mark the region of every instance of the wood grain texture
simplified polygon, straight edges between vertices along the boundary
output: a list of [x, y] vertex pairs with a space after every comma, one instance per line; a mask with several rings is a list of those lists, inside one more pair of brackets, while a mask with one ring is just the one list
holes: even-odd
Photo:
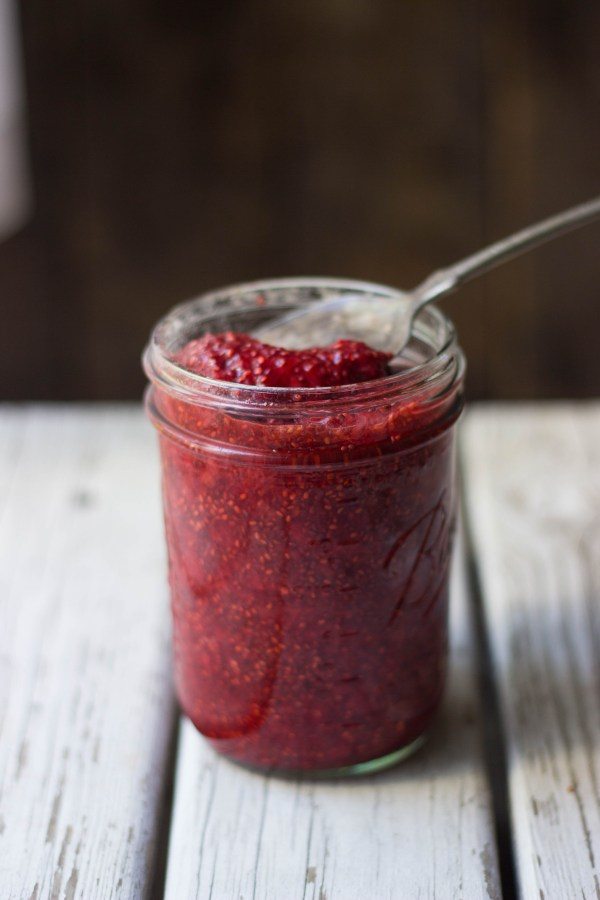
[[466, 610], [465, 586], [459, 571], [455, 570], [452, 619], [453, 652], [450, 684], [444, 710], [425, 748], [392, 772], [350, 781], [281, 780], [248, 772], [215, 755], [187, 720], [181, 728], [166, 889], [167, 900], [198, 898], [292, 900], [349, 900], [353, 898], [499, 898], [497, 865], [488, 794], [482, 769], [472, 641]]
[[[433, 268], [476, 248], [481, 231], [482, 132], [480, 118], [480, 24], [470, 2], [423, 4], [310, 0], [297, 4], [268, 0], [222, 3], [127, 0], [67, 0], [59, 19], [35, 0], [22, 6], [37, 224], [49, 270], [43, 308], [52, 338], [43, 346], [57, 397], [70, 398], [131, 397], [142, 389], [139, 353], [154, 321], [177, 301], [220, 285], [254, 278], [301, 274], [370, 278], [408, 287]], [[39, 382], [26, 374], [20, 382], [9, 367], [5, 383], [11, 397], [39, 396]], [[472, 327], [472, 373], [482, 370], [481, 335]], [[481, 305], [472, 303], [464, 324], [479, 321]], [[475, 284], [465, 289], [476, 301], [481, 289]], [[18, 320], [19, 335], [27, 336], [27, 323]]]
[[[21, 3], [36, 213], [27, 241], [0, 248], [0, 296], [19, 298], [5, 305], [5, 328], [0, 329], [0, 371], [3, 389], [10, 398], [134, 398], [143, 386], [138, 355], [153, 322], [172, 304], [198, 292], [240, 280], [290, 274], [348, 275], [409, 287], [428, 272], [520, 227], [598, 192], [600, 4], [550, 0], [476, 4], [467, 0], [402, 3], [391, 0], [305, 0], [301, 3], [260, 0], [214, 4], [201, 0], [85, 0], [65, 0], [58, 18], [52, 4], [31, 0]], [[596, 225], [472, 283], [448, 303], [469, 358], [470, 395], [479, 397], [587, 396], [596, 394], [600, 368], [595, 340], [598, 229]], [[30, 278], [33, 269], [41, 271], [42, 285]]]
[[3, 409], [0, 416], [0, 798], [0, 895], [7, 900], [45, 900], [51, 898], [148, 897], [156, 868], [156, 842], [174, 712], [171, 690], [168, 622], [157, 470], [151, 430], [136, 407], [57, 408]]
[[600, 405], [562, 405], [479, 408], [467, 417], [463, 444], [469, 516], [485, 601], [485, 615], [497, 678], [507, 740], [508, 777], [517, 872], [523, 898], [597, 898], [600, 891]]

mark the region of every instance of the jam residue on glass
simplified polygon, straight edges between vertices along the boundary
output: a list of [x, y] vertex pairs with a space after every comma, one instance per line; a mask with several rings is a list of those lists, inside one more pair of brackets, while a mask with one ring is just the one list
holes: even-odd
[[[218, 750], [247, 765], [276, 770], [328, 770], [374, 760], [411, 744], [426, 731], [442, 696], [446, 662], [448, 574], [455, 504], [452, 426], [463, 404], [459, 391], [432, 393], [424, 403], [392, 395], [374, 401], [357, 393], [355, 400], [296, 414], [293, 403], [270, 398], [265, 408], [244, 413], [243, 399], [230, 407], [174, 397], [159, 386], [154, 393], [155, 422], [160, 419], [164, 494], [174, 626], [176, 686], [184, 711]], [[341, 341], [327, 348], [288, 351], [261, 344], [248, 336], [231, 332], [192, 339], [172, 357], [179, 366], [213, 379], [248, 385], [299, 388], [356, 384], [360, 393], [388, 374], [388, 356], [357, 342]]]

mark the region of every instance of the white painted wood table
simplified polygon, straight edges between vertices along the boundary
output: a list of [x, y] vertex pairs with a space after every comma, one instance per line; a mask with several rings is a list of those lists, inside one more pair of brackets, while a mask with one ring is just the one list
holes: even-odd
[[5, 407], [0, 415], [0, 900], [59, 898], [199, 898], [296, 900], [524, 897], [563, 900], [600, 897], [600, 404], [478, 406], [467, 414], [461, 434], [466, 536], [455, 557], [451, 623], [451, 676], [444, 709], [425, 749], [393, 771], [348, 782], [289, 781], [252, 774], [216, 757], [187, 722], [179, 722], [170, 682], [169, 621], [155, 441], [139, 409], [131, 406]]

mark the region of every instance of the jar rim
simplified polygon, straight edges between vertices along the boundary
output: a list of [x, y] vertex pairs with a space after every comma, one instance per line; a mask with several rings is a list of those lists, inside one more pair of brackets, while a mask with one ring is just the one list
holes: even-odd
[[400, 395], [407, 400], [418, 394], [434, 392], [439, 385], [441, 394], [463, 376], [465, 367], [464, 356], [457, 342], [455, 328], [449, 317], [432, 303], [420, 313], [416, 321], [427, 315], [443, 331], [440, 345], [430, 358], [393, 374], [365, 382], [323, 387], [278, 387], [242, 384], [218, 380], [190, 371], [170, 358], [166, 349], [167, 338], [172, 342], [183, 329], [184, 320], [188, 320], [196, 313], [199, 319], [211, 304], [216, 306], [237, 294], [238, 298], [262, 292], [321, 288], [369, 293], [387, 298], [403, 298], [403, 291], [382, 284], [354, 279], [322, 277], [289, 277], [253, 281], [231, 285], [198, 295], [173, 307], [155, 325], [143, 355], [143, 367], [150, 382], [171, 394], [188, 402], [205, 403], [212, 406], [242, 407], [246, 410], [255, 405], [262, 408], [267, 404], [286, 407], [289, 401], [297, 411], [299, 405], [343, 404], [366, 400], [384, 399], [388, 395]]

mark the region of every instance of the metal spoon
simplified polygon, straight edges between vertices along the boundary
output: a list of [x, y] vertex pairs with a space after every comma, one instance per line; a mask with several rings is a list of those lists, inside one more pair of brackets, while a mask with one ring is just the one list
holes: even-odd
[[315, 343], [327, 344], [342, 336], [365, 337], [366, 332], [377, 335], [376, 346], [399, 357], [410, 339], [415, 318], [423, 307], [438, 298], [455, 290], [463, 284], [502, 263], [568, 231], [581, 226], [600, 216], [600, 197], [569, 209], [515, 233], [446, 268], [435, 271], [410, 292], [399, 292], [398, 297], [367, 299], [364, 295], [350, 292], [318, 301], [266, 324], [253, 333], [262, 340], [280, 346], [308, 346]]

